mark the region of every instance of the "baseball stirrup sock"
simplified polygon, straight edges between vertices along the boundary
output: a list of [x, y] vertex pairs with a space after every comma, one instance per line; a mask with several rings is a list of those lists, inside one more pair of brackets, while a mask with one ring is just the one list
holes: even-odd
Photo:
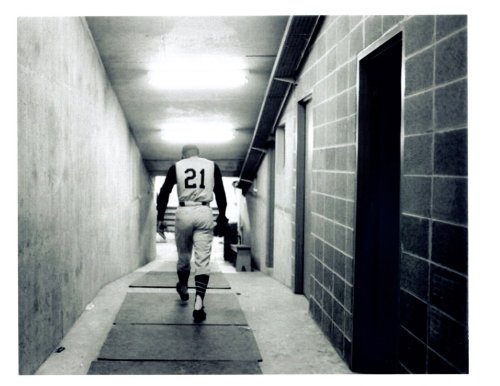
[[177, 273], [180, 285], [183, 286], [188, 286], [188, 280], [190, 275], [190, 271], [177, 271]]
[[195, 310], [200, 310], [203, 306], [203, 302], [208, 284], [209, 279], [209, 275], [203, 274], [201, 275], [196, 275], [195, 278], [196, 293], [195, 304]]

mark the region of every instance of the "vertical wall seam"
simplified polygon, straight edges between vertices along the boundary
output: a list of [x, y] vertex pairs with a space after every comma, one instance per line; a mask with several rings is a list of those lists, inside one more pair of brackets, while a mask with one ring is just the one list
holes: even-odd
[[434, 15], [432, 46], [433, 44], [433, 72], [432, 76], [433, 94], [432, 93], [433, 101], [432, 128], [431, 155], [431, 165], [432, 175], [431, 182], [429, 223], [428, 248], [428, 277], [427, 300], [427, 322], [426, 345], [426, 355], [425, 368], [428, 373], [429, 371], [429, 340], [430, 330], [431, 286], [431, 272], [432, 266], [431, 262], [432, 258], [432, 246], [433, 216], [433, 205], [434, 183], [434, 176], [435, 172], [434, 165], [435, 135], [435, 111], [434, 104], [436, 72], [436, 37], [437, 19]]

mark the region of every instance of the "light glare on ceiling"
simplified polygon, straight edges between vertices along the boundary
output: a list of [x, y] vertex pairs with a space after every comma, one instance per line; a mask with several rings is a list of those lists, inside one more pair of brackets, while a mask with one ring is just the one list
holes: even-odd
[[231, 141], [234, 137], [234, 131], [229, 123], [202, 123], [185, 121], [187, 122], [167, 125], [163, 128], [161, 136], [163, 140], [172, 143], [222, 143]]
[[189, 55], [187, 56], [173, 56], [167, 60], [160, 60], [150, 66], [149, 79], [149, 83], [153, 86], [158, 88], [175, 90], [190, 89], [218, 89], [233, 88], [242, 86], [248, 82], [248, 72], [245, 68], [245, 63], [240, 57], [236, 57], [209, 55], [195, 56], [197, 55]]
[[221, 89], [234, 88], [242, 86], [248, 81], [246, 72], [241, 70], [226, 71], [222, 70], [212, 70], [208, 71], [198, 70], [177, 70], [175, 71], [154, 71], [149, 73], [149, 80], [150, 84], [157, 88], [174, 90], [193, 89]]

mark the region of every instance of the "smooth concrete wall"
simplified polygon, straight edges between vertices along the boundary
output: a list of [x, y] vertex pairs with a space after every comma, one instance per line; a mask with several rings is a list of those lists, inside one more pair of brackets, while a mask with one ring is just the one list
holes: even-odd
[[[240, 198], [239, 232], [242, 237], [242, 243], [251, 245], [252, 261], [254, 267], [269, 274], [277, 280], [290, 287], [292, 283], [293, 252], [294, 246], [293, 235], [294, 203], [295, 198], [294, 175], [294, 148], [295, 134], [292, 116], [288, 130], [278, 129], [276, 133], [276, 140], [274, 161], [275, 165], [275, 178], [271, 178], [269, 164], [274, 158], [266, 155], [263, 159], [256, 177], [245, 195]], [[267, 256], [269, 252], [268, 248], [271, 237], [273, 237], [273, 262], [272, 267], [266, 266]], [[269, 209], [274, 210], [274, 228], [271, 236]], [[274, 182], [275, 198], [273, 202], [270, 201], [270, 186]]]
[[269, 157], [265, 156], [263, 160], [259, 171], [252, 185], [244, 198], [243, 196], [240, 205], [240, 221], [239, 228], [242, 238], [242, 242], [251, 246], [252, 266], [260, 271], [267, 272], [266, 259], [268, 252], [269, 230], [269, 214], [268, 210], [269, 200]]
[[295, 245], [293, 241], [294, 237], [294, 203], [295, 205], [294, 166], [295, 126], [294, 121], [295, 117], [289, 116], [290, 121], [287, 122], [284, 127], [277, 129], [275, 135], [275, 199], [273, 203], [270, 203], [273, 207], [274, 212], [273, 277], [290, 288], [292, 285], [292, 279], [294, 275], [292, 268], [294, 267], [293, 257]]
[[84, 18], [19, 18], [18, 23], [18, 237], [19, 259], [18, 283], [19, 289], [19, 373], [32, 374], [57, 345], [102, 286], [155, 258], [153, 186], [114, 92], [111, 87]]
[[[258, 269], [269, 274], [274, 278], [288, 287], [292, 287], [294, 272], [295, 224], [295, 184], [296, 162], [296, 117], [288, 113], [285, 124], [275, 130], [275, 156], [270, 158], [267, 154], [263, 159], [256, 177], [245, 196], [241, 196], [240, 205], [239, 230], [242, 237], [242, 242], [251, 245], [253, 262]], [[266, 267], [266, 260], [270, 237], [273, 237], [273, 262], [272, 267]], [[274, 212], [274, 220], [273, 235], [269, 234], [269, 208]], [[274, 157], [274, 168], [275, 176], [271, 179], [269, 164]], [[275, 193], [273, 202], [270, 201], [270, 184], [274, 184]]]

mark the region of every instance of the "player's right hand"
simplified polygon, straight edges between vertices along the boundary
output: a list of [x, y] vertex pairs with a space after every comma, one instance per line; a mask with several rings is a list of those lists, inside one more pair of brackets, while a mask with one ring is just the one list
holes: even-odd
[[166, 239], [166, 237], [164, 233], [167, 229], [167, 226], [166, 221], [157, 221], [157, 232], [165, 241]]
[[162, 222], [161, 220], [157, 222], [157, 231], [160, 232], [165, 232], [167, 229], [167, 225], [166, 221], [163, 220]]

